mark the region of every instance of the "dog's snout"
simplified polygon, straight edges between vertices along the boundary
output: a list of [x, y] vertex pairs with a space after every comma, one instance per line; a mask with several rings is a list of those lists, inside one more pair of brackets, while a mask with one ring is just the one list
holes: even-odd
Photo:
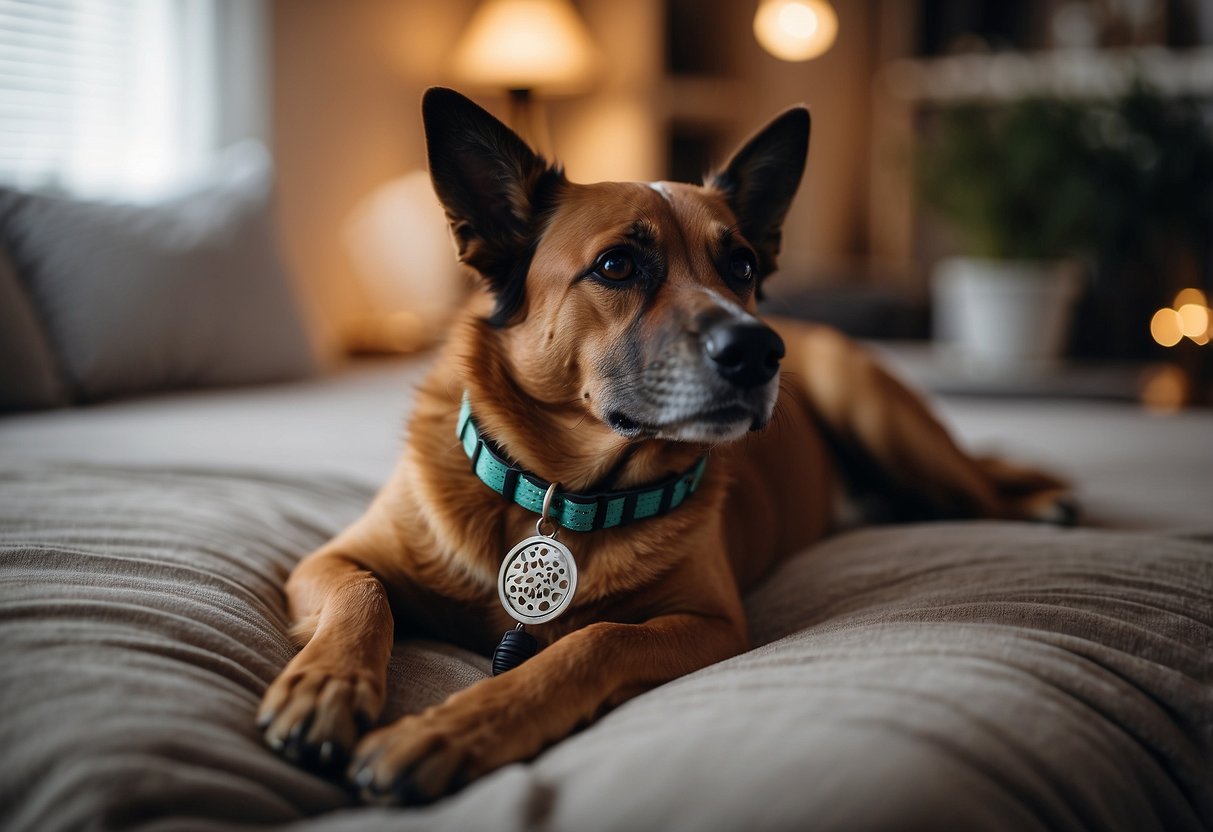
[[755, 321], [727, 321], [714, 326], [703, 336], [703, 347], [709, 362], [724, 379], [740, 387], [751, 388], [768, 382], [778, 371], [780, 360], [785, 356], [785, 349], [782, 339], [769, 327]]

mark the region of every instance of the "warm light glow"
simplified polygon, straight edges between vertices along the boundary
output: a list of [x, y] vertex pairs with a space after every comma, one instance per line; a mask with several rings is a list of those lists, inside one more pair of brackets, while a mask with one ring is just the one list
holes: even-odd
[[1176, 295], [1173, 305], [1177, 310], [1185, 305], [1192, 304], [1204, 307], [1208, 306], [1207, 298], [1202, 290], [1195, 288], [1185, 288]]
[[1182, 408], [1188, 400], [1190, 384], [1187, 374], [1179, 367], [1169, 364], [1159, 364], [1151, 366], [1144, 371], [1141, 379], [1140, 392], [1141, 401], [1146, 408], [1156, 413], [1173, 413]]
[[1186, 337], [1198, 345], [1204, 346], [1213, 341], [1213, 309], [1208, 307], [1206, 295], [1200, 290], [1195, 288], [1185, 288], [1176, 295], [1173, 308], [1159, 309], [1154, 315], [1150, 323], [1151, 334], [1155, 341], [1165, 347], [1173, 347]]
[[1177, 312], [1180, 322], [1180, 329], [1183, 335], [1193, 339], [1204, 336], [1209, 326], [1209, 311], [1205, 306], [1192, 303], [1187, 303], [1177, 308]]
[[1179, 313], [1170, 308], [1163, 308], [1156, 311], [1150, 322], [1150, 329], [1153, 339], [1163, 347], [1173, 347], [1182, 339], [1183, 335]]
[[572, 92], [584, 86], [592, 78], [596, 57], [593, 41], [569, 0], [486, 0], [477, 10], [456, 49], [453, 61], [454, 72], [461, 83], [508, 89], [539, 90], [545, 92]]
[[416, 171], [376, 187], [355, 205], [341, 227], [341, 239], [361, 291], [371, 307], [372, 316], [348, 334], [358, 349], [369, 351], [406, 351], [439, 336], [464, 296], [468, 281], [455, 260], [444, 210], [433, 191], [427, 172]]
[[776, 57], [788, 61], [802, 61], [814, 58], [824, 53], [832, 46], [837, 33], [838, 23], [835, 11], [826, 0], [762, 0], [755, 16], [753, 27], [755, 36], [764, 49]]

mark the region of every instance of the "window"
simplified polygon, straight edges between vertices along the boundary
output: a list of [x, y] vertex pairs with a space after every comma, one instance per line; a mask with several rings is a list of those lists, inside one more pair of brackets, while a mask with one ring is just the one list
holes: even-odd
[[135, 197], [155, 195], [196, 174], [221, 146], [249, 136], [265, 139], [264, 119], [268, 102], [264, 3], [244, 0], [0, 0], [0, 180], [28, 187], [54, 187], [85, 195]]

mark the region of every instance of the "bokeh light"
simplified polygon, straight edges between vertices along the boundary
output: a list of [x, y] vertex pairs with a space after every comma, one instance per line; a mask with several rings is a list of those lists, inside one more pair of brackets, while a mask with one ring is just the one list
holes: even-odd
[[1186, 336], [1193, 339], [1204, 336], [1209, 326], [1209, 311], [1205, 306], [1192, 303], [1186, 303], [1176, 309], [1179, 319], [1181, 332]]
[[1154, 341], [1164, 347], [1174, 347], [1185, 337], [1201, 346], [1208, 345], [1213, 338], [1213, 310], [1208, 307], [1206, 294], [1197, 288], [1185, 288], [1176, 295], [1173, 307], [1161, 308], [1154, 313], [1150, 323], [1150, 331]]
[[1171, 364], [1163, 363], [1149, 366], [1142, 374], [1140, 384], [1140, 398], [1143, 405], [1150, 411], [1162, 414], [1173, 413], [1183, 408], [1188, 400], [1190, 389], [1190, 382], [1187, 374], [1180, 368]]
[[1154, 341], [1165, 347], [1172, 347], [1179, 343], [1183, 336], [1179, 315], [1176, 310], [1169, 308], [1163, 308], [1156, 311], [1150, 322], [1150, 331]]
[[1177, 309], [1188, 304], [1194, 304], [1204, 307], [1208, 306], [1206, 295], [1200, 289], [1194, 288], [1185, 288], [1176, 295], [1173, 305]]
[[838, 23], [835, 11], [826, 0], [763, 0], [758, 9], [753, 24], [755, 37], [765, 50], [776, 57], [788, 61], [802, 61], [814, 58], [824, 53], [832, 46], [837, 33]]

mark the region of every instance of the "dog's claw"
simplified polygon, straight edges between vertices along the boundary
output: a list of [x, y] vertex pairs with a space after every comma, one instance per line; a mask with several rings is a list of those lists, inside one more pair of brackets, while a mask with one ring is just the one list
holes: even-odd
[[369, 764], [365, 764], [350, 774], [349, 778], [356, 787], [363, 790], [368, 789], [371, 785], [374, 779], [374, 773]]
[[1080, 504], [1076, 499], [1070, 496], [1061, 496], [1051, 500], [1048, 504], [1038, 511], [1034, 519], [1039, 523], [1061, 527], [1071, 527], [1077, 524], [1080, 514]]

